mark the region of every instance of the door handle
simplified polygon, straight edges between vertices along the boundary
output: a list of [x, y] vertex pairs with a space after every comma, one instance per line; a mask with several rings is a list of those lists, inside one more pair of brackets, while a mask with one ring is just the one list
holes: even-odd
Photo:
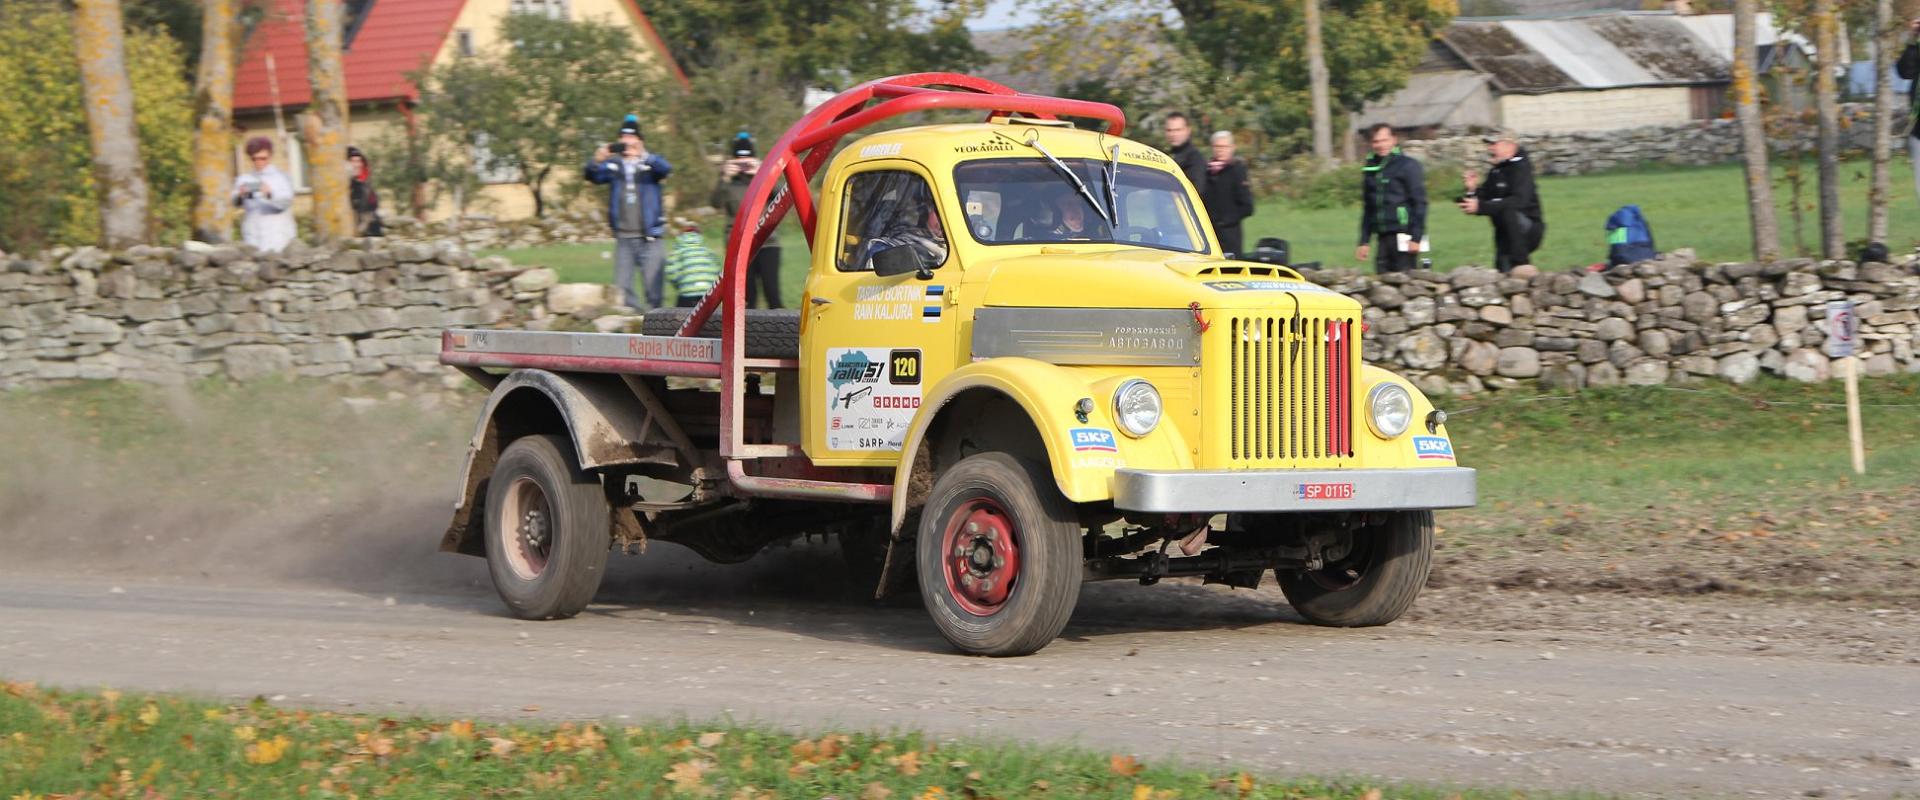
[[811, 303], [816, 306], [821, 306], [829, 304], [833, 302], [831, 299], [823, 297], [815, 296], [810, 298]]

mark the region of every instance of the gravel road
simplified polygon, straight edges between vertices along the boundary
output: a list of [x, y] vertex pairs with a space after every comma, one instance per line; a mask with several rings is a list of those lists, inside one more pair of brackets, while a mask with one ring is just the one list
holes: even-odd
[[[662, 547], [637, 559], [620, 559], [596, 604], [574, 621], [531, 623], [504, 618], [476, 560], [438, 554], [437, 578], [399, 593], [327, 581], [296, 585], [241, 576], [70, 574], [0, 565], [0, 676], [67, 686], [173, 690], [387, 714], [440, 713], [497, 718], [728, 718], [794, 728], [919, 728], [950, 737], [1005, 736], [1239, 768], [1518, 788], [1590, 789], [1647, 796], [1920, 796], [1920, 669], [1907, 658], [1863, 659], [1823, 646], [1746, 648], [1702, 630], [1677, 646], [1622, 621], [1642, 613], [1751, 620], [1768, 612], [1759, 602], [1735, 612], [1706, 600], [1653, 610], [1604, 596], [1581, 604], [1614, 607], [1616, 634], [1604, 626], [1497, 625], [1504, 596], [1516, 608], [1540, 605], [1525, 592], [1440, 592], [1409, 619], [1379, 630], [1328, 630], [1299, 624], [1269, 586], [1251, 594], [1170, 582], [1150, 589], [1121, 583], [1089, 585], [1063, 638], [1036, 656], [1003, 661], [951, 655], [915, 602], [878, 607], [843, 598], [811, 577], [837, 568], [819, 545], [767, 555], [743, 567], [709, 567]], [[1889, 627], [1910, 642], [1915, 614], [1903, 608]], [[1846, 609], [1790, 611], [1801, 627]]]

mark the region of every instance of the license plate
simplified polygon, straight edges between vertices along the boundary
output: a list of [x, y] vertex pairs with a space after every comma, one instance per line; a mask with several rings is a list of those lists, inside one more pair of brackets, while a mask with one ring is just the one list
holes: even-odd
[[1352, 499], [1355, 495], [1354, 485], [1350, 483], [1305, 483], [1297, 485], [1297, 497], [1302, 500], [1314, 501], [1323, 500], [1343, 500]]

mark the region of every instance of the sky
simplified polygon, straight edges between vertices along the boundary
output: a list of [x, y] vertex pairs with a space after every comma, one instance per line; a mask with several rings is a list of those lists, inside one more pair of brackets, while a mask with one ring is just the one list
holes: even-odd
[[991, 0], [986, 11], [980, 16], [968, 22], [968, 29], [976, 31], [996, 30], [1024, 26], [1033, 23], [1035, 19], [1030, 9], [1019, 7], [1018, 0]]

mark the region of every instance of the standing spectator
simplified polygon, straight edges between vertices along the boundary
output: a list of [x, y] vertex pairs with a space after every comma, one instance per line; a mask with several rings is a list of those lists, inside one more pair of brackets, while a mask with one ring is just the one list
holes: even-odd
[[1205, 165], [1206, 174], [1201, 192], [1203, 201], [1225, 256], [1231, 258], [1242, 252], [1243, 242], [1242, 221], [1253, 214], [1255, 208], [1246, 163], [1235, 156], [1235, 146], [1232, 134], [1227, 131], [1216, 131], [1210, 138], [1212, 157]]
[[1465, 213], [1488, 216], [1492, 224], [1496, 251], [1495, 267], [1504, 274], [1517, 266], [1531, 263], [1531, 255], [1541, 244], [1546, 228], [1531, 166], [1524, 151], [1509, 132], [1502, 131], [1485, 136], [1492, 165], [1483, 182], [1473, 170], [1465, 172], [1464, 181], [1468, 195], [1457, 204]]
[[1428, 207], [1422, 166], [1418, 161], [1401, 153], [1397, 136], [1388, 124], [1376, 124], [1366, 128], [1372, 153], [1363, 168], [1363, 212], [1356, 258], [1363, 262], [1368, 261], [1372, 242], [1377, 237], [1379, 249], [1372, 254], [1377, 273], [1413, 270], [1423, 240]]
[[[597, 148], [584, 170], [584, 177], [592, 183], [609, 185], [608, 219], [615, 238], [615, 281], [623, 293], [623, 302], [629, 307], [646, 310], [660, 307], [664, 302], [662, 237], [666, 231], [660, 182], [670, 175], [671, 166], [665, 158], [646, 149], [637, 115], [628, 114], [623, 122], [617, 142]], [[645, 306], [635, 288], [636, 268], [644, 282]]]
[[691, 222], [682, 222], [682, 232], [676, 239], [673, 251], [667, 258], [664, 269], [666, 280], [673, 285], [676, 295], [676, 307], [693, 307], [719, 280], [721, 269], [718, 257], [706, 247], [697, 225]]
[[232, 195], [233, 203], [242, 209], [241, 233], [243, 242], [265, 252], [283, 251], [297, 235], [297, 226], [290, 210], [294, 197], [294, 189], [289, 178], [272, 164], [274, 148], [272, 141], [265, 137], [254, 137], [245, 144], [244, 150], [254, 171], [239, 173]]
[[[1920, 79], [1920, 45], [1920, 40], [1910, 39], [1897, 62], [1896, 71], [1899, 77], [1915, 82], [1910, 88], [1909, 130], [1906, 142], [1914, 175], [1915, 192], [1920, 195]], [[1908, 20], [1907, 31], [1910, 38], [1920, 33], [1920, 18]]]
[[[728, 221], [727, 231], [729, 240], [747, 190], [761, 165], [749, 131], [739, 131], [732, 140], [730, 157], [722, 165], [722, 174], [709, 203], [721, 210]], [[776, 236], [770, 235], [763, 247], [754, 254], [746, 269], [746, 301], [749, 309], [757, 304], [760, 293], [764, 291], [768, 308], [782, 308], [779, 273], [781, 262], [781, 250]]]
[[347, 167], [350, 178], [350, 204], [355, 216], [355, 230], [357, 235], [368, 237], [385, 235], [378, 213], [379, 199], [371, 181], [370, 165], [365, 155], [358, 147], [348, 146], [347, 151]]
[[1192, 130], [1189, 118], [1184, 113], [1176, 111], [1167, 115], [1163, 128], [1169, 146], [1165, 152], [1172, 157], [1180, 171], [1184, 174], [1198, 191], [1205, 185], [1207, 157], [1191, 141]]

